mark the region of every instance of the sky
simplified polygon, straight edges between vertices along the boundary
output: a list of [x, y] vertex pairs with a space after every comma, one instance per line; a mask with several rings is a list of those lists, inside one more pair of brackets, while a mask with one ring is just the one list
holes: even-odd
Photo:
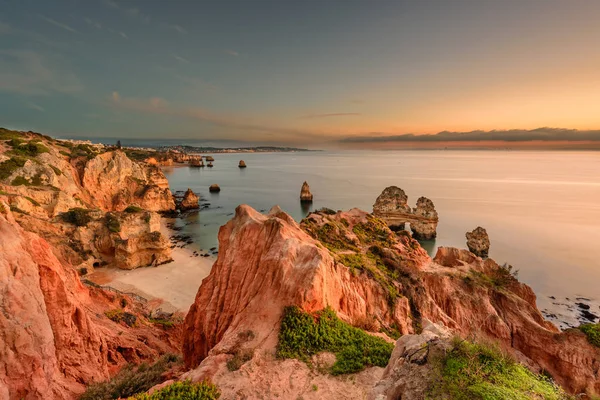
[[532, 130], [541, 127], [593, 130], [600, 127], [600, 0], [423, 0], [419, 1], [385, 0], [223, 1], [97, 0], [0, 0], [0, 126], [42, 132], [58, 136], [220, 140], [281, 144], [317, 144], [369, 137], [433, 134], [442, 131]]

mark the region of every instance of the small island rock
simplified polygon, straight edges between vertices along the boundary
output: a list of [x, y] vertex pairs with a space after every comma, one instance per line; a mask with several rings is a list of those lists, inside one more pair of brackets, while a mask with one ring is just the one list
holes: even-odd
[[213, 193], [217, 193], [221, 190], [218, 184], [212, 184], [209, 188], [209, 192]]
[[215, 161], [213, 157], [211, 156], [206, 156], [205, 159], [206, 157], [206, 161], [212, 162]]
[[302, 186], [300, 196], [301, 202], [312, 202], [313, 200], [313, 195], [310, 191], [310, 188], [307, 182], [305, 181]]
[[470, 252], [482, 258], [487, 258], [489, 250], [490, 244], [489, 237], [485, 229], [481, 227], [477, 227], [477, 228], [470, 232], [466, 232], [467, 244], [468, 248]]
[[198, 209], [199, 207], [199, 197], [189, 188], [188, 188], [184, 195], [184, 196], [179, 206], [180, 209], [184, 211], [187, 210], [194, 209]]
[[238, 167], [241, 168], [246, 168], [247, 166], [244, 160], [240, 160], [239, 163]]

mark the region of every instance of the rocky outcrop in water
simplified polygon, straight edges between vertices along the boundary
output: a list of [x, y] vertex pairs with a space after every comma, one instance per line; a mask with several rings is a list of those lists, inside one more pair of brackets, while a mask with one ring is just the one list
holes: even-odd
[[310, 190], [310, 188], [307, 182], [305, 181], [302, 186], [301, 188], [300, 197], [301, 202], [304, 202], [309, 203], [313, 201], [313, 195]]
[[190, 167], [203, 167], [205, 166], [203, 161], [201, 157], [199, 158], [195, 158], [191, 159], [189, 163]]
[[487, 259], [490, 245], [489, 237], [486, 230], [482, 227], [478, 227], [470, 232], [466, 232], [467, 245], [468, 249], [474, 254], [478, 256]]
[[244, 160], [240, 160], [240, 161], [238, 165], [239, 168], [246, 168], [247, 166]]
[[217, 184], [212, 184], [209, 188], [209, 192], [213, 193], [217, 193], [221, 190], [219, 185]]
[[413, 210], [408, 204], [408, 197], [403, 190], [395, 186], [386, 187], [378, 197], [373, 207], [373, 214], [382, 219], [394, 230], [404, 230], [408, 222], [415, 238], [421, 240], [430, 240], [435, 238], [437, 234], [438, 215], [432, 201], [425, 197], [420, 197], [417, 202], [416, 206]]
[[199, 197], [189, 188], [188, 188], [178, 206], [179, 209], [183, 211], [194, 209], [198, 209], [199, 207]]

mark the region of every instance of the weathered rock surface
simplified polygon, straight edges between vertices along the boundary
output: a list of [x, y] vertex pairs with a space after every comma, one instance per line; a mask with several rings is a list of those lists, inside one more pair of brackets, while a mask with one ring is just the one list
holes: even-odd
[[[113, 294], [107, 294], [100, 290], [89, 291], [81, 284], [74, 270], [64, 267], [54, 255], [48, 243], [34, 233], [24, 231], [16, 222], [6, 203], [0, 201], [0, 307], [3, 311], [0, 315], [0, 399], [75, 399], [84, 389], [84, 384], [108, 378], [110, 373], [129, 362], [138, 362], [156, 357], [160, 354], [175, 350], [178, 341], [172, 341], [165, 332], [147, 325], [131, 328], [117, 324], [104, 316], [106, 310], [118, 307], [121, 301]], [[128, 298], [128, 304], [134, 304], [133, 300]]]
[[420, 197], [417, 202], [416, 208], [412, 209], [408, 204], [408, 197], [403, 190], [395, 186], [386, 187], [378, 197], [373, 207], [373, 214], [382, 219], [394, 230], [404, 230], [407, 223], [409, 223], [414, 239], [425, 240], [430, 240], [435, 238], [437, 234], [438, 215], [432, 201], [425, 197]]
[[450, 348], [448, 340], [452, 335], [450, 331], [441, 325], [437, 325], [424, 320], [422, 333], [402, 336], [396, 343], [393, 353], [380, 381], [376, 383], [368, 396], [368, 400], [395, 400], [400, 399], [425, 400], [428, 396], [428, 390], [433, 379], [434, 379], [432, 366], [429, 362], [431, 358], [440, 357]]
[[194, 158], [190, 160], [189, 165], [192, 167], [203, 167], [205, 166], [203, 161], [201, 157], [199, 158]]
[[[441, 247], [433, 261], [415, 241], [403, 233], [394, 234], [381, 222], [360, 210], [338, 213], [326, 210], [312, 214], [299, 225], [279, 209], [263, 216], [247, 206], [239, 206], [235, 217], [219, 231], [220, 248], [219, 257], [208, 277], [204, 280], [185, 322], [184, 353], [186, 364], [194, 369], [189, 376], [196, 380], [216, 377], [218, 383], [225, 383], [233, 376], [223, 371], [223, 365], [237, 349], [249, 349], [261, 354], [274, 354], [283, 306], [296, 305], [307, 311], [315, 311], [330, 305], [342, 319], [352, 323], [368, 317], [385, 332], [393, 323], [401, 335], [413, 334], [428, 320], [445, 326], [455, 334], [493, 340], [523, 360], [535, 370], [549, 372], [568, 392], [600, 393], [600, 379], [596, 372], [600, 364], [600, 350], [589, 344], [581, 331], [561, 332], [543, 317], [536, 306], [533, 290], [515, 279], [509, 270], [488, 259], [484, 260], [465, 250]], [[249, 330], [254, 333], [252, 340], [240, 343], [240, 335]]]
[[486, 230], [482, 227], [478, 227], [470, 232], [466, 232], [467, 243], [468, 249], [474, 254], [478, 256], [487, 259], [490, 245], [489, 237]]
[[213, 193], [217, 193], [221, 190], [219, 185], [217, 184], [212, 184], [209, 188], [209, 192]]
[[199, 207], [199, 197], [189, 188], [188, 188], [184, 195], [184, 196], [178, 207], [180, 210], [184, 211], [194, 209], [198, 209]]
[[246, 168], [247, 166], [244, 160], [240, 160], [238, 167], [241, 168]]
[[157, 166], [143, 165], [130, 160], [122, 151], [113, 151], [100, 154], [86, 163], [83, 173], [82, 185], [89, 193], [95, 205], [109, 211], [122, 211], [129, 205], [134, 204], [151, 211], [166, 211], [176, 209], [166, 178]]
[[312, 202], [313, 200], [313, 195], [310, 190], [310, 188], [307, 182], [305, 181], [302, 186], [301, 188], [300, 197], [301, 202]]

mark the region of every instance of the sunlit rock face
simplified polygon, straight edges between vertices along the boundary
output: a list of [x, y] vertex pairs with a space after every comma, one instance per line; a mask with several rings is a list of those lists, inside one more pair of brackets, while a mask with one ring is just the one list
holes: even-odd
[[470, 232], [466, 233], [467, 242], [467, 246], [469, 250], [474, 254], [478, 256], [483, 258], [487, 258], [490, 246], [490, 242], [489, 237], [486, 230], [482, 227], [478, 227]]
[[438, 214], [432, 201], [425, 197], [419, 197], [415, 208], [411, 208], [408, 204], [408, 197], [402, 189], [396, 186], [391, 186], [386, 188], [378, 197], [373, 207], [373, 214], [382, 219], [394, 230], [404, 230], [408, 222], [416, 240], [427, 240], [434, 239], [437, 234]]
[[312, 202], [313, 200], [313, 195], [310, 190], [310, 188], [307, 182], [305, 181], [302, 186], [301, 189], [300, 198], [301, 202]]

